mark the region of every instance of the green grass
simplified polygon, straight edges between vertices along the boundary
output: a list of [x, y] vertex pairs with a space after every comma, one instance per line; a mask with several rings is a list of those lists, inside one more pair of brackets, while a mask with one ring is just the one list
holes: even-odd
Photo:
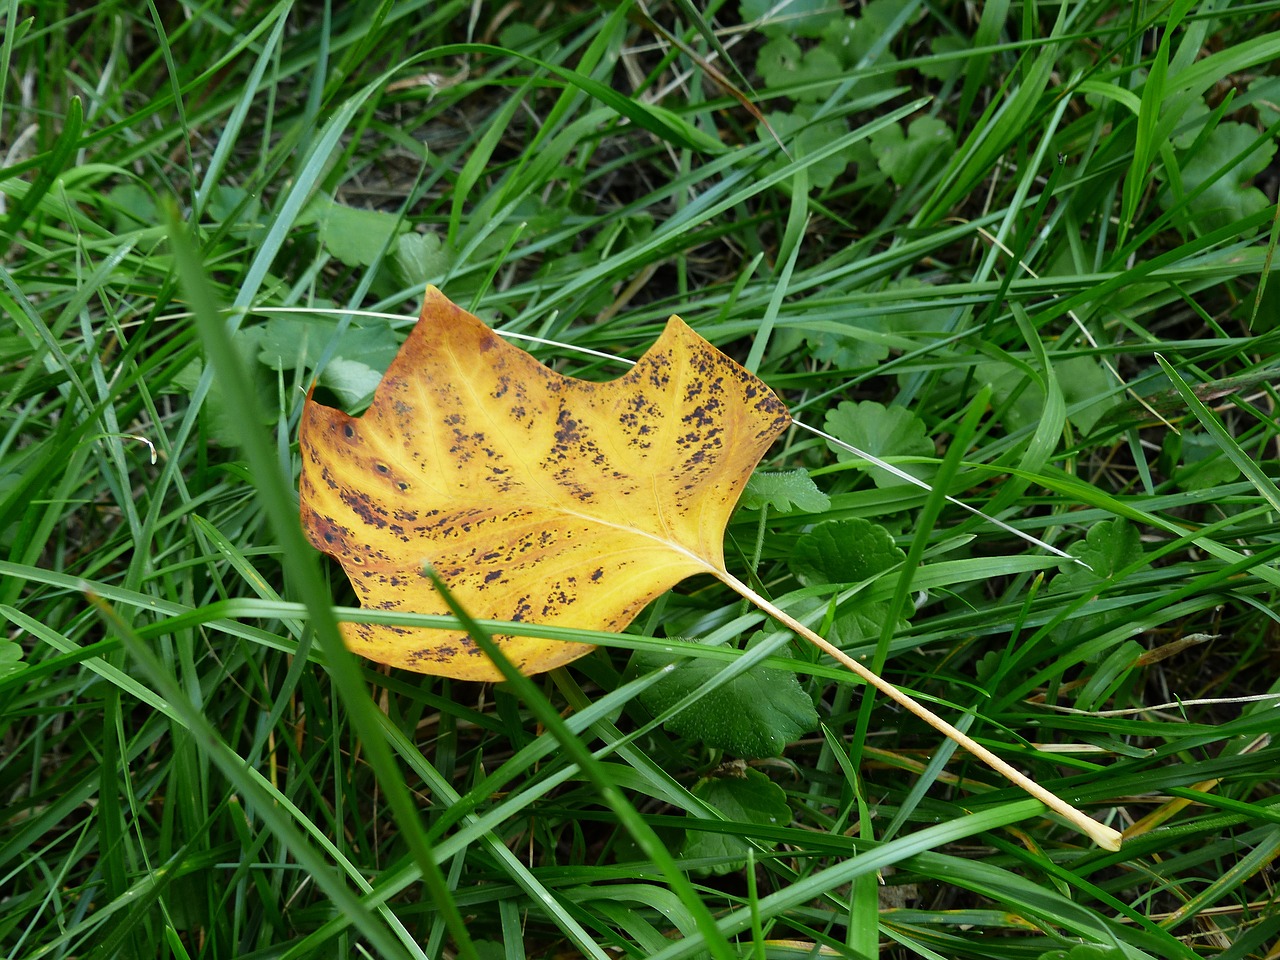
[[[1270, 167], [1280, 120], [1275, 4], [872, 4], [804, 20], [763, 2], [590, 7], [386, 1], [354, 4], [16, 4], [0, 4], [0, 620], [0, 957], [616, 957], [1275, 958], [1280, 932], [1272, 861], [1280, 851], [1277, 643], [1280, 288], [1266, 282], [1279, 232]], [[1127, 835], [1121, 852], [1106, 852], [829, 661], [788, 638], [712, 580], [688, 580], [573, 666], [511, 684], [474, 685], [379, 668], [341, 649], [333, 615], [357, 615], [342, 571], [303, 545], [296, 526], [297, 418], [316, 370], [325, 402], [362, 409], [430, 282], [504, 332], [540, 337], [534, 355], [577, 377], [610, 379], [641, 354], [675, 312], [773, 386], [796, 417], [929, 480], [933, 491], [897, 481], [798, 427], [773, 447], [762, 468], [803, 472], [826, 497], [791, 510], [744, 504], [725, 537], [730, 570], [1055, 792]], [[818, 714], [777, 756], [741, 756], [691, 720], [730, 710], [753, 716], [799, 697]], [[688, 689], [659, 698], [671, 660]]]

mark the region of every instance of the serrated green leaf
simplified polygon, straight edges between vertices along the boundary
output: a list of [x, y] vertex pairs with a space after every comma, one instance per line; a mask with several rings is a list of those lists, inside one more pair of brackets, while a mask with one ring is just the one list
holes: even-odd
[[[958, 78], [964, 73], [965, 61], [959, 58], [948, 60], [930, 58], [916, 67], [921, 74], [944, 83]], [[936, 57], [941, 57], [969, 49], [972, 45], [968, 39], [954, 34], [942, 34], [930, 40], [930, 51]]]
[[896, 184], [901, 187], [911, 183], [922, 169], [934, 165], [941, 166], [949, 156], [953, 146], [954, 136], [948, 125], [939, 119], [926, 115], [915, 118], [904, 133], [900, 125], [893, 124], [877, 132], [871, 138], [879, 168]]
[[[785, 792], [765, 775], [746, 767], [727, 776], [710, 778], [702, 781], [693, 790], [694, 795], [717, 810], [729, 820], [741, 823], [757, 823], [772, 826], [784, 826], [791, 822], [791, 813]], [[721, 875], [737, 871], [743, 866], [748, 845], [744, 840], [730, 834], [689, 830], [682, 854], [686, 859], [727, 858], [722, 862], [708, 868], [711, 874]]]
[[[1062, 360], [1053, 360], [1053, 369], [1069, 411], [1069, 420], [1086, 435], [1112, 409], [1120, 402], [1115, 392], [1116, 382], [1094, 357], [1077, 356]], [[974, 385], [990, 385], [996, 406], [1002, 411], [1001, 420], [1010, 431], [1034, 428], [1045, 410], [1045, 396], [1041, 384], [1022, 369], [1002, 361], [990, 361], [977, 364], [972, 370]], [[957, 370], [950, 376], [957, 381], [963, 378], [964, 372]]]
[[[824, 634], [826, 639], [840, 648], [845, 649], [877, 640], [890, 616], [890, 607], [888, 603], [868, 601], [859, 594], [842, 604]], [[808, 597], [794, 599], [788, 606], [788, 612], [801, 619], [820, 613], [825, 614], [830, 602], [827, 597]], [[905, 627], [907, 622], [900, 617], [897, 622]]]
[[[1207, 182], [1206, 189], [1172, 214], [1175, 222], [1183, 230], [1194, 228], [1203, 233], [1220, 228], [1261, 211], [1269, 204], [1265, 194], [1251, 182], [1267, 166], [1276, 151], [1275, 140], [1254, 145], [1260, 136], [1255, 128], [1241, 123], [1225, 122], [1214, 128], [1193, 155], [1185, 159], [1177, 173], [1181, 183], [1181, 194], [1189, 193]], [[1175, 209], [1179, 197], [1170, 185], [1159, 193], [1160, 203], [1167, 209]], [[1251, 148], [1226, 174], [1218, 175], [1219, 170], [1225, 162]], [[1171, 177], [1170, 171], [1162, 169], [1157, 175], [1168, 184]]]
[[[826, 413], [825, 430], [834, 437], [852, 445], [867, 453], [886, 460], [896, 457], [931, 456], [935, 454], [934, 444], [927, 437], [924, 423], [910, 411], [902, 407], [887, 407], [873, 401], [854, 402], [846, 401]], [[876, 486], [882, 488], [896, 486], [907, 482], [881, 468], [867, 466], [867, 471]], [[930, 464], [895, 464], [903, 471], [923, 480], [931, 476], [936, 468]], [[839, 461], [845, 462], [862, 458], [836, 444], [829, 444]]]
[[433, 233], [420, 234], [411, 232], [400, 236], [394, 253], [395, 263], [402, 277], [410, 283], [426, 283], [442, 279], [448, 272], [453, 263], [452, 251], [445, 249], [439, 236]]
[[[900, 12], [900, 0], [874, 0], [861, 10], [857, 18], [842, 18], [828, 23], [821, 33], [822, 44], [837, 55], [843, 68], [847, 70], [864, 66], [863, 61], [882, 67], [895, 63], [897, 58], [886, 49], [881, 49], [872, 56], [873, 50], [877, 46]], [[885, 71], [861, 76], [858, 80], [856, 91], [859, 97], [891, 89], [897, 81], [892, 72]]]
[[[781, 755], [787, 744], [816, 728], [819, 718], [810, 698], [793, 672], [758, 665], [711, 692], [665, 722], [665, 728], [676, 735], [688, 737], [737, 757], [758, 758]], [[695, 661], [680, 666], [639, 695], [640, 703], [656, 717], [690, 694], [703, 688], [725, 665], [708, 661]], [[666, 655], [637, 653], [632, 658], [632, 669], [644, 672], [660, 668], [670, 659]], [[760, 634], [751, 643], [759, 642]]]
[[[788, 145], [794, 159], [801, 159], [849, 133], [845, 119], [837, 118], [814, 122], [810, 120], [813, 107], [798, 106], [790, 113], [769, 113], [767, 117], [776, 134]], [[853, 157], [852, 149], [839, 151], [809, 166], [808, 173], [810, 184], [819, 189], [828, 189], [844, 172]], [[779, 169], [790, 162], [786, 157], [777, 157], [763, 169], [767, 173]], [[772, 137], [762, 129], [758, 129], [758, 137], [772, 141]]]
[[793, 93], [797, 101], [816, 101], [829, 95], [843, 70], [839, 57], [824, 44], [804, 51], [789, 36], [780, 36], [771, 40], [762, 47], [757, 57], [757, 70], [768, 88], [777, 88], [800, 84], [815, 84]]
[[379, 382], [383, 372], [395, 356], [400, 344], [390, 326], [384, 323], [364, 327], [350, 326], [339, 336], [336, 344], [331, 342], [337, 334], [337, 322], [327, 317], [294, 316], [272, 316], [262, 328], [258, 361], [273, 369], [313, 368], [329, 350], [330, 358], [321, 372], [319, 383], [339, 395], [345, 405], [356, 406], [371, 395]]
[[22, 648], [18, 643], [8, 640], [0, 640], [0, 679], [19, 672], [27, 668], [28, 664], [23, 660], [24, 652]]
[[349, 266], [370, 266], [389, 250], [396, 235], [408, 228], [402, 218], [387, 212], [356, 208], [339, 203], [326, 196], [319, 196], [313, 200], [298, 223], [313, 222], [318, 224], [320, 241], [334, 258]]
[[[244, 435], [245, 424], [239, 411], [240, 407], [228, 393], [224, 384], [215, 377], [202, 404], [201, 412], [209, 437], [222, 446], [238, 447]], [[257, 397], [251, 408], [262, 413], [262, 424], [268, 423], [265, 412], [277, 403], [277, 389], [274, 375], [268, 376], [264, 366], [254, 362], [259, 353], [264, 330], [261, 326], [240, 328], [233, 336], [232, 341], [247, 369], [253, 372], [252, 382]], [[190, 393], [195, 389], [203, 371], [203, 360], [197, 357], [176, 374], [171, 382], [177, 392]]]
[[1061, 573], [1054, 580], [1051, 588], [1067, 587], [1089, 589], [1098, 582], [1111, 579], [1115, 573], [1140, 561], [1144, 556], [1137, 529], [1124, 519], [1095, 523], [1088, 531], [1084, 540], [1077, 541], [1068, 547], [1068, 553], [1086, 564], [1087, 568], [1077, 563], [1065, 562]]
[[111, 209], [116, 230], [121, 232], [137, 228], [140, 225], [152, 225], [159, 217], [153, 195], [137, 183], [131, 182], [124, 182], [111, 189], [106, 198]]
[[1280, 119], [1280, 77], [1274, 76], [1258, 77], [1248, 84], [1246, 95], [1236, 102], [1253, 104], [1257, 111], [1259, 124], [1264, 127], [1269, 127]]
[[830, 499], [817, 486], [804, 470], [774, 472], [756, 471], [751, 477], [738, 503], [742, 509], [757, 510], [767, 505], [781, 513], [790, 513], [793, 509], [813, 513], [821, 513], [830, 509]]
[[822, 522], [801, 536], [793, 549], [790, 565], [792, 573], [806, 586], [822, 584], [852, 584], [868, 580], [894, 567], [906, 557], [886, 529], [860, 517]]
[[[1188, 432], [1181, 435], [1180, 449], [1182, 464], [1176, 476], [1178, 486], [1184, 490], [1198, 490], [1213, 489], [1234, 481], [1240, 477], [1240, 470], [1222, 451], [1212, 438], [1202, 434]], [[1171, 438], [1178, 436], [1170, 433]]]

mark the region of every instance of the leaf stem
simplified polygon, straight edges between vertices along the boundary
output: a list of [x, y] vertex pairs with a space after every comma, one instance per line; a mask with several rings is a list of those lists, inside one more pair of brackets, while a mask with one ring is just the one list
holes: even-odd
[[716, 571], [716, 576], [755, 606], [816, 646], [868, 683], [965, 749], [1027, 793], [1067, 820], [1099, 846], [1109, 851], [1118, 851], [1121, 845], [1121, 833], [1093, 819], [1017, 770], [1005, 761], [914, 699], [855, 660], [843, 651], [756, 592], [726, 571]]

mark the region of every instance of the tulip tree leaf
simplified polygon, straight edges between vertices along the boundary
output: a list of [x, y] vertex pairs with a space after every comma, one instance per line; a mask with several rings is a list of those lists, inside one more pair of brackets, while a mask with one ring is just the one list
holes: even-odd
[[[427, 575], [433, 570], [474, 618], [620, 631], [652, 600], [690, 574], [707, 573], [732, 581], [723, 563], [724, 527], [757, 461], [791, 422], [786, 408], [768, 387], [676, 318], [626, 375], [604, 384], [563, 377], [501, 338], [434, 288], [428, 288], [421, 317], [389, 368], [368, 410], [357, 418], [307, 399], [300, 426], [302, 523], [312, 544], [340, 561], [365, 608], [448, 615], [449, 609]], [[468, 634], [458, 630], [349, 622], [343, 632], [352, 649], [370, 659], [426, 673], [476, 680], [495, 680], [502, 676]], [[591, 644], [501, 634], [494, 637], [508, 658], [528, 674], [548, 670], [589, 653]]]

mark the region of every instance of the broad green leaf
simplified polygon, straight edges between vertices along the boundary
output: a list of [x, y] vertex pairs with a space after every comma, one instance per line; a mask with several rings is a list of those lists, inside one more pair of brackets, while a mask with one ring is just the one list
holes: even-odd
[[[954, 59], [930, 59], [916, 67], [920, 73], [938, 81], [945, 82], [957, 79], [963, 74], [965, 67], [965, 60], [960, 58]], [[970, 49], [972, 45], [968, 39], [954, 34], [941, 34], [931, 39], [929, 46], [934, 58], [939, 58]]]
[[[1164, 169], [1158, 174], [1167, 185], [1158, 196], [1165, 209], [1175, 209], [1181, 194], [1186, 194], [1207, 183], [1206, 189], [1174, 212], [1174, 221], [1184, 230], [1195, 229], [1201, 233], [1207, 233], [1259, 212], [1269, 204], [1266, 195], [1251, 182], [1266, 167], [1277, 150], [1273, 139], [1258, 144], [1259, 134], [1254, 127], [1228, 121], [1218, 125], [1194, 153], [1183, 162], [1177, 173], [1180, 183], [1180, 191], [1171, 181], [1174, 174]], [[1249, 150], [1233, 167], [1220, 174], [1220, 169], [1228, 160]]]
[[804, 50], [788, 36], [780, 36], [771, 40], [762, 47], [757, 57], [757, 69], [768, 88], [782, 88], [794, 85], [809, 85], [804, 89], [796, 90], [793, 95], [795, 99], [802, 102], [819, 100], [830, 94], [843, 70], [839, 57], [824, 44]]
[[280, 315], [269, 318], [260, 337], [258, 359], [272, 369], [313, 368], [328, 350], [331, 356], [321, 372], [319, 382], [338, 396], [344, 404], [354, 406], [366, 401], [373, 393], [381, 378], [381, 372], [394, 358], [399, 345], [389, 324], [377, 323], [364, 327], [350, 326], [338, 337], [338, 323], [330, 318]]
[[[756, 666], [707, 693], [665, 722], [665, 727], [674, 734], [696, 740], [737, 757], [760, 758], [780, 755], [788, 744], [816, 728], [819, 719], [809, 695], [802, 688], [794, 672], [766, 666]], [[656, 717], [688, 696], [706, 686], [725, 666], [709, 660], [697, 660], [680, 666], [641, 693], [638, 699]], [[637, 653], [633, 657], [631, 671], [645, 672], [663, 667], [670, 659], [666, 654]], [[763, 638], [758, 633], [751, 643]]]
[[439, 236], [434, 233], [407, 233], [400, 236], [394, 252], [395, 263], [404, 279], [410, 283], [419, 283], [444, 277], [453, 265], [453, 254], [445, 248]]
[[[843, 117], [814, 122], [809, 119], [814, 108], [797, 106], [791, 113], [769, 113], [767, 117], [776, 134], [786, 143], [795, 160], [807, 157], [849, 132]], [[842, 175], [854, 156], [852, 147], [847, 150], [839, 150], [807, 167], [810, 184], [818, 189], [827, 189]], [[787, 157], [779, 156], [764, 166], [765, 172], [772, 172], [783, 168], [791, 162]], [[761, 139], [773, 140], [767, 132], [761, 129], [756, 132]]]
[[[218, 379], [213, 379], [201, 408], [201, 414], [209, 437], [222, 446], [235, 447], [240, 444], [244, 433], [243, 407]], [[255, 371], [252, 380], [257, 397], [251, 408], [259, 412], [269, 410], [277, 401], [277, 388], [273, 377], [256, 361], [264, 333], [263, 326], [243, 327], [234, 334], [233, 343], [249, 369]], [[174, 376], [172, 383], [175, 390], [189, 393], [195, 390], [203, 372], [203, 359], [195, 358]], [[269, 422], [263, 412], [263, 423]]]
[[805, 470], [774, 472], [756, 471], [749, 480], [739, 503], [743, 509], [758, 510], [767, 505], [781, 513], [789, 513], [795, 510], [811, 513], [821, 513], [830, 509], [830, 498], [817, 487]]
[[[1092, 357], [1079, 356], [1053, 362], [1055, 374], [1069, 412], [1069, 419], [1080, 431], [1087, 434], [1118, 402], [1115, 379]], [[1045, 413], [1045, 396], [1042, 386], [1023, 369], [1002, 361], [990, 361], [977, 364], [973, 370], [976, 383], [990, 385], [996, 405], [1003, 411], [1001, 419], [1010, 430], [1033, 429]], [[955, 380], [962, 379], [958, 372], [952, 375]]]
[[1087, 568], [1072, 562], [1064, 562], [1061, 573], [1053, 582], [1052, 587], [1068, 586], [1088, 590], [1092, 584], [1110, 579], [1116, 572], [1131, 566], [1142, 559], [1143, 553], [1137, 528], [1124, 519], [1095, 523], [1089, 530], [1084, 540], [1077, 541], [1068, 548], [1069, 554], [1086, 564]]
[[[886, 460], [896, 457], [933, 456], [936, 448], [926, 435], [924, 423], [910, 411], [902, 407], [887, 407], [873, 401], [844, 401], [826, 414], [825, 429], [827, 433], [867, 453]], [[884, 488], [908, 482], [881, 468], [869, 466], [865, 468], [877, 487]], [[932, 475], [935, 468], [929, 464], [895, 464], [900, 470], [922, 479]], [[835, 444], [829, 444], [840, 462], [862, 459], [857, 455]]]
[[370, 266], [390, 249], [396, 236], [408, 228], [402, 218], [388, 212], [351, 207], [324, 196], [317, 196], [310, 204], [297, 223], [314, 222], [318, 224], [320, 241], [332, 256], [348, 266]]
[[1212, 490], [1240, 478], [1240, 470], [1222, 451], [1213, 438], [1197, 433], [1185, 432], [1181, 435], [1169, 433], [1165, 443], [1179, 447], [1182, 462], [1178, 467], [1176, 478], [1179, 487], [1184, 490]]
[[[786, 826], [792, 819], [785, 791], [763, 774], [746, 766], [700, 782], [693, 790], [694, 796], [718, 810], [728, 820], [741, 823], [755, 823], [776, 827]], [[748, 846], [746, 841], [727, 833], [697, 831], [695, 827], [688, 831], [683, 851], [685, 859], [727, 858], [709, 869], [710, 874], [723, 875], [740, 870], [744, 864]]]
[[825, 521], [801, 536], [793, 549], [790, 565], [793, 574], [806, 586], [821, 584], [852, 584], [868, 580], [893, 568], [903, 560], [905, 555], [885, 528], [861, 518]]
[[0, 679], [19, 672], [27, 668], [28, 664], [23, 660], [24, 654], [23, 648], [17, 643], [9, 640], [0, 639]]
[[921, 169], [943, 164], [953, 146], [954, 136], [946, 122], [926, 115], [913, 120], [904, 134], [901, 125], [895, 124], [884, 128], [872, 136], [871, 141], [879, 168], [899, 187], [906, 186], [914, 180]]
[[1246, 95], [1235, 103], [1248, 103], [1254, 105], [1257, 111], [1259, 124], [1263, 127], [1269, 127], [1280, 119], [1280, 76], [1263, 76], [1248, 83]]

